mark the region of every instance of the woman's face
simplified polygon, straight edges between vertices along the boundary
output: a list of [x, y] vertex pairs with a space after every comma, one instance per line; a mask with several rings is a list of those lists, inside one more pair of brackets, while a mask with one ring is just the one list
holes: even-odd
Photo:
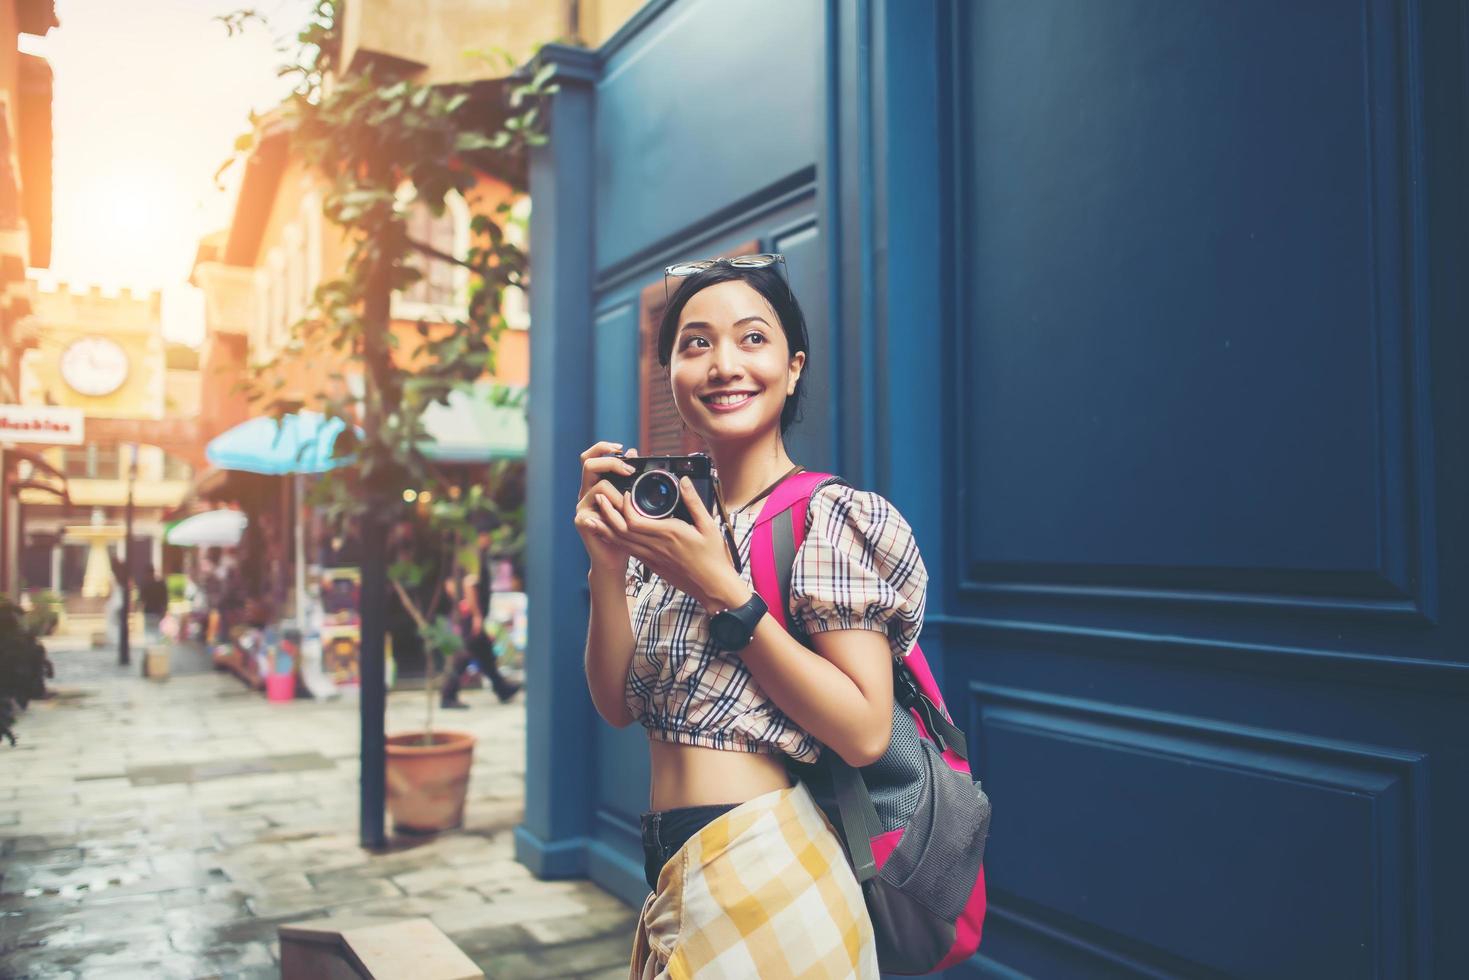
[[728, 281], [702, 289], [683, 307], [669, 365], [675, 403], [684, 423], [712, 444], [747, 441], [777, 431], [786, 398], [793, 393], [805, 361], [804, 351], [791, 355], [784, 331], [768, 301], [743, 281]]

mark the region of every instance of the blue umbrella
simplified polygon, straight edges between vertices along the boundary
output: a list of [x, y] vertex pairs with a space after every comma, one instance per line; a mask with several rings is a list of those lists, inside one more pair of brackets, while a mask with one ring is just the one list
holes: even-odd
[[239, 470], [268, 475], [311, 474], [325, 472], [350, 461], [345, 457], [332, 458], [332, 448], [336, 439], [345, 429], [345, 423], [339, 418], [328, 419], [318, 412], [304, 411], [284, 416], [279, 423], [272, 417], [258, 417], [239, 424], [210, 441], [206, 447], [206, 456], [212, 464], [222, 469]]
[[[339, 418], [328, 419], [318, 412], [303, 411], [283, 416], [279, 422], [269, 417], [258, 417], [237, 425], [209, 442], [206, 447], [206, 456], [215, 467], [271, 475], [295, 475], [297, 504], [304, 499], [301, 475], [323, 473], [349, 462], [349, 458], [333, 458], [332, 451], [336, 439], [345, 429], [345, 423]], [[303, 628], [306, 604], [304, 531], [299, 514], [295, 524], [295, 572], [297, 626]]]

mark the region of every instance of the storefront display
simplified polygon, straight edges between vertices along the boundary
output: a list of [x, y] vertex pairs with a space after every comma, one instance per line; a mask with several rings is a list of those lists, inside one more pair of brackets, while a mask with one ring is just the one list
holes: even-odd
[[360, 569], [353, 567], [326, 568], [322, 574], [321, 583], [322, 623], [320, 632], [324, 673], [338, 686], [355, 686], [359, 684], [359, 667], [361, 628], [360, 605]]

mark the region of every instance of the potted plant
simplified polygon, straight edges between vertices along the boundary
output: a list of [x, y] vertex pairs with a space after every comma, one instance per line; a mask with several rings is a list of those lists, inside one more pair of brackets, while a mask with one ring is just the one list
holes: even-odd
[[[441, 575], [432, 576], [422, 564], [400, 559], [389, 570], [389, 580], [401, 603], [417, 625], [425, 645], [424, 724], [421, 731], [393, 734], [386, 737], [386, 804], [396, 830], [423, 833], [452, 829], [462, 825], [476, 736], [468, 732], [435, 730], [434, 717], [443, 672], [435, 669], [436, 662], [449, 669], [460, 640], [451, 622], [453, 610], [443, 619], [434, 615], [447, 591], [445, 583], [452, 580], [456, 563], [451, 557]], [[433, 523], [462, 521], [465, 508], [452, 504], [435, 510]], [[420, 602], [409, 592], [431, 578], [436, 584], [425, 612]], [[449, 555], [458, 554], [458, 533], [450, 531], [453, 544]], [[475, 501], [479, 501], [479, 488], [471, 489]]]
[[56, 632], [60, 625], [64, 608], [62, 597], [54, 591], [46, 590], [38, 594], [22, 593], [20, 604], [27, 626], [35, 636], [49, 636]]
[[12, 727], [19, 713], [32, 699], [43, 698], [46, 694], [45, 681], [53, 675], [52, 666], [36, 633], [28, 623], [22, 609], [8, 597], [0, 596], [0, 738], [15, 743]]

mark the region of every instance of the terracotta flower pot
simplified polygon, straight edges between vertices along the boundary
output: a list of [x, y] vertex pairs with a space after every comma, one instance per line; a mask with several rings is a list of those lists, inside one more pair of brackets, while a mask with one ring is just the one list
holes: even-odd
[[433, 732], [431, 744], [425, 746], [422, 733], [398, 734], [386, 738], [386, 775], [387, 805], [396, 831], [432, 832], [450, 829], [462, 825], [475, 736], [466, 732]]

